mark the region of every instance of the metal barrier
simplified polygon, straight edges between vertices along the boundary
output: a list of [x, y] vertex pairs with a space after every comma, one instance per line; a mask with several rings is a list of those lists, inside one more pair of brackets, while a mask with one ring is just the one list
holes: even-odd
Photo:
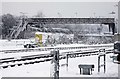
[[[29, 62], [38, 63], [43, 62], [51, 61], [53, 56], [53, 54], [39, 54], [37, 55], [24, 56], [18, 59], [14, 58], [1, 59], [0, 63], [2, 63], [1, 66], [0, 64], [0, 68], [3, 67], [3, 65], [2, 64], [6, 63], [8, 64], [4, 65], [5, 68], [5, 66], [9, 66], [9, 62], [12, 62], [14, 65], [16, 61], [18, 61], [20, 62], [16, 64], [26, 64], [24, 65], [31, 64]], [[64, 59], [66, 59], [67, 64], [66, 64], [68, 68], [68, 58], [72, 58], [81, 57], [94, 55], [98, 55], [100, 53], [96, 53], [100, 51], [96, 50], [94, 51], [89, 52], [91, 51], [87, 52], [89, 51], [86, 52], [82, 52], [82, 51], [78, 53], [78, 52], [66, 54], [66, 56], [59, 55], [59, 60]], [[107, 53], [108, 52], [110, 51], [106, 51], [106, 55]], [[36, 59], [41, 59], [39, 60], [34, 60]], [[26, 60], [27, 60], [31, 60], [28, 62]], [[24, 63], [21, 61], [25, 61]], [[32, 61], [33, 60], [35, 61]]]
[[[106, 71], [106, 54], [105, 49], [101, 49], [99, 50], [98, 63], [98, 72], [100, 72], [100, 68], [104, 66], [104, 74]], [[103, 57], [104, 59], [104, 64], [101, 64], [100, 58]]]
[[103, 46], [98, 45], [92, 46], [93, 45], [90, 45], [86, 46], [82, 46], [68, 47], [51, 47], [37, 48], [32, 48], [26, 49], [26, 48], [14, 50], [0, 50], [0, 52], [11, 53], [25, 52], [39, 51], [49, 51], [53, 49], [59, 50], [72, 49], [80, 49], [80, 50], [84, 48], [94, 48], [107, 47], [113, 47], [113, 45], [101, 45]]
[[80, 74], [87, 75], [91, 75], [92, 73], [92, 71], [94, 67], [94, 65], [92, 64], [88, 65], [90, 64], [81, 64], [77, 66], [80, 68]]

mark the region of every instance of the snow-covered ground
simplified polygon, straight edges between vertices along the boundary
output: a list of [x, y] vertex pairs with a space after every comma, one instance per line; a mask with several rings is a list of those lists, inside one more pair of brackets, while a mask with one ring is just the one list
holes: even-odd
[[[61, 67], [60, 73], [61, 71], [60, 76], [67, 77], [65, 76], [70, 77], [117, 77], [118, 75], [118, 65], [113, 63], [112, 60], [111, 58], [110, 60], [110, 56], [113, 54], [107, 54], [106, 60], [107, 58], [106, 63], [106, 71], [105, 75], [103, 70], [105, 69], [102, 67], [101, 66], [101, 71], [102, 72], [98, 73], [98, 56], [91, 56], [87, 57], [73, 58], [69, 59], [69, 62], [68, 71], [64, 70], [67, 69], [65, 67]], [[95, 66], [94, 70], [92, 75], [80, 75], [80, 71], [78, 67], [79, 64], [94, 64]], [[103, 64], [103, 60], [101, 57], [101, 64]], [[61, 60], [61, 64], [62, 62], [63, 61], [65, 60]]]
[[[98, 65], [97, 67], [98, 62], [98, 58], [97, 54], [96, 56], [83, 57], [75, 58], [70, 58], [69, 61], [68, 72], [66, 66], [62, 65], [67, 63], [65, 59], [61, 60], [60, 61], [60, 77], [118, 77], [118, 65], [113, 63], [111, 58], [109, 57], [113, 54], [107, 54], [106, 61], [106, 73], [103, 72], [103, 68], [101, 68], [101, 73], [98, 73], [98, 67], [97, 69]], [[51, 64], [50, 60], [49, 62], [45, 62], [33, 64], [18, 66], [13, 67], [9, 67], [5, 69], [0, 69], [2, 76], [3, 77], [48, 77], [52, 76], [50, 75], [52, 71], [53, 67]], [[14, 40], [10, 41], [4, 40], [0, 40], [0, 48], [1, 50], [12, 49], [23, 49], [23, 44], [28, 43], [32, 42], [30, 41], [32, 40]], [[95, 66], [95, 68], [92, 75], [80, 75], [78, 65], [81, 64], [94, 64]], [[17, 53], [5, 54], [1, 52], [0, 54], [0, 58], [10, 57], [14, 56], [12, 57], [17, 57], [23, 55], [30, 55], [39, 54], [39, 52], [27, 52]], [[45, 51], [41, 53], [47, 52]], [[76, 45], [71, 45], [74, 46]], [[67, 47], [66, 45], [65, 47]], [[68, 51], [67, 49], [66, 51]], [[49, 51], [48, 52], [49, 54]]]
[[[17, 50], [17, 49], [25, 49], [24, 46], [22, 45], [29, 44], [29, 43], [35, 43], [35, 39], [18, 39], [18, 40], [11, 40], [11, 41], [8, 41], [8, 40], [0, 40], [0, 52], [1, 50]], [[54, 47], [75, 47], [75, 46], [81, 46], [82, 47], [82, 46], [91, 46], [91, 45], [87, 45], [87, 44], [68, 44], [68, 45], [61, 44]], [[94, 46], [100, 46], [100, 44], [96, 44]], [[114, 45], [111, 42], [110, 44], [107, 44], [107, 45]], [[106, 45], [106, 44], [101, 44], [102, 46]]]
[[[10, 40], [12, 41], [4, 40], [0, 40], [0, 51], [3, 50], [15, 50], [20, 49], [18, 50], [22, 49], [26, 49], [22, 46], [25, 44], [32, 42], [34, 42], [34, 39], [21, 39], [19, 40]], [[50, 51], [46, 51], [38, 52], [40, 51], [35, 51], [33, 52], [22, 52], [16, 53], [18, 52], [14, 53], [8, 53], [0, 52], [0, 59], [4, 58], [8, 58], [13, 57], [20, 58], [22, 56], [34, 55], [41, 54], [46, 54], [50, 53]], [[67, 45], [61, 44], [62, 45], [58, 45], [54, 47], [74, 47], [77, 46], [75, 47], [81, 46], [79, 47], [87, 46], [88, 47], [92, 45], [78, 44], [71, 44]], [[83, 51], [90, 50], [96, 50], [96, 48], [86, 48], [88, 49], [85, 48], [81, 49], [72, 49], [60, 50], [60, 53], [62, 53], [63, 56], [63, 53], [62, 52], [75, 51], [79, 50]], [[99, 44], [97, 45], [93, 45], [96, 46], [101, 46]], [[103, 46], [107, 44], [105, 44], [101, 44]], [[109, 45], [114, 45], [112, 44], [108, 44]], [[42, 48], [44, 47], [39, 47]], [[36, 47], [35, 49], [37, 49]], [[99, 50], [98, 48], [97, 50]]]
[[23, 49], [25, 47], [22, 45], [30, 43], [36, 41], [33, 39], [20, 39], [18, 40], [10, 40], [12, 41], [4, 40], [0, 40], [0, 50], [12, 50], [19, 49]]
[[[118, 77], [118, 64], [114, 64], [112, 61], [112, 59], [110, 59], [110, 56], [113, 54], [107, 54], [106, 61], [106, 73], [103, 72], [103, 68], [101, 68], [101, 72], [99, 74], [97, 70], [98, 70], [98, 58], [97, 54], [96, 56], [83, 57], [75, 58], [70, 58], [69, 61], [68, 71], [67, 72], [67, 67], [62, 64], [66, 64], [66, 59], [60, 60], [60, 77]], [[48, 77], [52, 76], [50, 75], [52, 71], [53, 67], [52, 69], [52, 65], [50, 61], [48, 62], [44, 62], [36, 64], [25, 65], [12, 67], [9, 67], [5, 69], [1, 69], [2, 75], [2, 77]], [[94, 64], [95, 66], [95, 68], [92, 75], [81, 75], [79, 74], [79, 70], [78, 65], [81, 64]], [[101, 62], [103, 63], [102, 60]]]

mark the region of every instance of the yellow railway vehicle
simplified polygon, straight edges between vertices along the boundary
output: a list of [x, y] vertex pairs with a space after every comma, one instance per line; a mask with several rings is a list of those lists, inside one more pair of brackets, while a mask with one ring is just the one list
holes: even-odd
[[41, 47], [42, 45], [42, 34], [40, 34], [36, 33], [35, 36], [36, 43], [39, 45], [39, 43]]
[[35, 38], [36, 44], [41, 45], [39, 46], [44, 46], [47, 42], [47, 44], [51, 42], [52, 42], [53, 36], [53, 34], [51, 33], [38, 32], [35, 33]]
[[55, 46], [57, 44], [67, 44], [72, 42], [73, 40], [74, 35], [72, 34], [56, 33], [50, 33], [40, 32], [36, 32], [35, 35], [35, 43], [33, 44], [27, 44], [23, 46], [26, 48], [33, 48], [38, 47], [51, 46]]

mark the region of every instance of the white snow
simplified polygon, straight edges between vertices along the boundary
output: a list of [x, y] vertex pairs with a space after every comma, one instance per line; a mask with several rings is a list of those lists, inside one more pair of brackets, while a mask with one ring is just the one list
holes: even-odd
[[[26, 39], [22, 39], [18, 40], [10, 40], [12, 41], [4, 40], [0, 40], [0, 50], [21, 50], [26, 48], [23, 48], [23, 45], [27, 43], [31, 43], [30, 42], [35, 40], [33, 39], [28, 39], [30, 40]], [[26, 52], [12, 53], [8, 53], [0, 52], [0, 59], [5, 58], [11, 58], [9, 57], [20, 58], [22, 56], [34, 55], [41, 54], [47, 54], [51, 52], [49, 51], [39, 51], [41, 52], [37, 51], [33, 51], [35, 52]], [[68, 45], [63, 44], [55, 46], [55, 49], [57, 47], [80, 47], [78, 46], [82, 47], [87, 46], [87, 47], [91, 46], [91, 45], [79, 44], [70, 44]], [[83, 51], [85, 51], [89, 50], [87, 51], [94, 50], [98, 50], [100, 49], [92, 48], [86, 48], [82, 49], [72, 49], [60, 50], [60, 53], [64, 54], [61, 52], [65, 52], [72, 51], [70, 52], [79, 50]], [[108, 45], [104, 44], [98, 45], [100, 44], [96, 45], [93, 45], [94, 46], [101, 46], [114, 45], [112, 44], [106, 44]], [[35, 49], [44, 48], [50, 48], [48, 47], [41, 47], [37, 48], [33, 48]], [[50, 47], [53, 48], [54, 48], [54, 47]]]
[[[118, 77], [118, 64], [114, 64], [112, 61], [112, 59], [110, 59], [110, 55], [112, 54], [107, 54], [106, 61], [106, 72], [104, 75], [103, 68], [101, 68], [101, 72], [99, 74], [97, 70], [98, 70], [97, 65], [98, 58], [97, 54], [96, 56], [83, 57], [75, 58], [70, 58], [69, 61], [68, 72], [66, 66], [61, 66], [62, 64], [66, 64], [66, 59], [62, 60], [60, 60], [60, 77]], [[51, 72], [53, 68], [50, 66], [52, 66], [50, 62], [44, 62], [37, 64], [23, 65], [18, 67], [18, 66], [13, 67], [9, 67], [5, 69], [1, 69], [2, 73], [2, 77], [50, 77]], [[79, 74], [79, 70], [78, 65], [81, 64], [94, 64], [95, 66], [95, 68], [92, 75], [81, 75]], [[102, 60], [101, 62], [103, 63]]]
[[11, 50], [24, 49], [23, 45], [29, 43], [34, 42], [34, 39], [28, 39], [30, 40], [26, 39], [20, 39], [18, 40], [10, 40], [12, 41], [4, 40], [0, 40], [0, 50]]
[[36, 52], [25, 52], [13, 53], [1, 53], [0, 55], [1, 55], [0, 59], [5, 58], [9, 58], [14, 57], [15, 58], [19, 58], [23, 56], [38, 55], [43, 54], [49, 54], [51, 52], [49, 51], [45, 51], [39, 52], [40, 51]]
[[[12, 50], [25, 49], [23, 46], [23, 45], [28, 44], [36, 41], [34, 40], [36, 39], [19, 39], [17, 40], [10, 40], [12, 41], [4, 40], [0, 40], [0, 51], [3, 50]], [[61, 44], [53, 47], [72, 47], [79, 46], [83, 47], [84, 46], [88, 46], [88, 47], [92, 45], [78, 44], [72, 44], [64, 45], [66, 44]], [[103, 46], [112, 45], [110, 46], [114, 45], [112, 43], [110, 44], [105, 45], [107, 44], [96, 44], [93, 46]], [[41, 48], [42, 48], [42, 47], [41, 46]], [[46, 48], [47, 48], [47, 47], [46, 46]]]
[[[66, 64], [66, 59], [60, 60], [60, 77], [118, 77], [118, 64], [113, 63], [111, 58], [109, 57], [113, 54], [107, 54], [106, 61], [106, 73], [103, 72], [103, 68], [101, 68], [101, 72], [99, 74], [97, 70], [98, 70], [98, 58], [97, 54], [96, 56], [91, 56], [75, 58], [70, 58], [69, 61], [68, 72], [66, 66], [63, 64]], [[50, 75], [52, 71], [53, 67], [51, 64], [50, 60], [49, 62], [44, 62], [33, 64], [18, 66], [13, 67], [9, 67], [5, 69], [0, 69], [2, 76], [3, 77], [48, 77], [52, 76]], [[0, 40], [0, 50], [7, 50], [7, 49], [9, 50], [24, 49], [22, 44], [29, 43], [33, 40], [13, 40], [9, 41], [5, 40]], [[40, 52], [34, 51], [36, 52], [26, 52], [12, 53], [6, 54], [2, 52], [0, 52], [0, 58], [14, 57], [18, 58], [22, 56], [32, 55], [41, 54], [50, 53], [50, 51], [44, 51]], [[81, 64], [94, 64], [95, 66], [95, 68], [92, 75], [80, 75], [78, 65]], [[55, 47], [63, 47], [80, 46], [91, 46], [89, 45], [82, 45], [73, 44], [69, 45], [59, 45]], [[90, 51], [95, 50], [99, 50], [94, 48], [87, 48], [89, 49], [84, 48], [86, 49], [81, 49], [81, 51], [92, 50]], [[67, 49], [68, 50], [60, 50], [60, 54], [62, 52], [71, 51], [80, 50], [78, 49], [71, 50]], [[32, 61], [30, 60], [27, 61], [23, 61], [23, 63], [26, 62]], [[36, 60], [31, 60], [33, 61], [38, 60], [40, 59], [34, 59]], [[101, 46], [106, 44], [101, 44], [103, 45], [98, 45]], [[114, 45], [112, 44], [107, 44], [110, 45]], [[114, 48], [110, 48], [108, 49], [112, 49]], [[20, 62], [16, 62], [14, 63], [18, 63]], [[11, 64], [13, 63], [8, 63]], [[4, 65], [6, 64], [1, 64]], [[95, 44], [94, 46], [96, 46]]]
[[[65, 67], [61, 67], [60, 73], [61, 72], [65, 72], [60, 74], [62, 77], [118, 77], [118, 65], [113, 63], [112, 60], [111, 58], [110, 60], [110, 54], [107, 54], [106, 60], [107, 58], [106, 62], [107, 60], [106, 65], [106, 71], [105, 75], [103, 71], [104, 69], [105, 68], [101, 68], [101, 71], [102, 72], [98, 73], [98, 56], [93, 56], [85, 57], [77, 58], [73, 58], [69, 59], [69, 63], [68, 70], [67, 72]], [[92, 75], [80, 75], [80, 71], [78, 67], [79, 64], [94, 64], [95, 66], [94, 70]], [[101, 59], [101, 64], [103, 64], [103, 62]], [[61, 62], [63, 61], [65, 60], [61, 60]]]

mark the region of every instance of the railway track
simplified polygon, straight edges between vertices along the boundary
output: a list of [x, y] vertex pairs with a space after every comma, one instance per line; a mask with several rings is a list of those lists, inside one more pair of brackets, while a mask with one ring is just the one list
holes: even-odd
[[94, 48], [107, 47], [113, 47], [113, 44], [104, 44], [102, 45], [92, 45], [78, 46], [71, 46], [67, 45], [69, 46], [58, 47], [60, 46], [56, 47], [46, 47], [32, 48], [26, 48], [14, 50], [0, 50], [0, 52], [9, 53], [17, 53], [22, 52], [20, 53], [24, 52], [28, 52], [39, 51], [49, 51], [53, 49], [58, 50], [65, 50], [70, 49], [68, 50], [75, 49], [79, 49], [90, 48]]
[[[22, 58], [17, 58], [17, 59], [13, 57], [10, 58], [0, 59], [0, 64], [1, 62], [0, 67], [1, 68], [5, 68], [18, 66], [32, 64], [43, 62], [51, 61], [53, 57], [53, 54], [49, 53], [51, 54], [40, 54], [36, 55], [24, 56], [20, 57]], [[99, 50], [94, 50], [82, 51], [78, 50], [76, 51], [72, 51], [72, 54], [70, 50], [70, 52], [63, 52], [61, 53], [65, 53], [70, 56], [67, 57], [69, 58], [84, 57], [87, 56], [98, 55], [99, 54]], [[106, 49], [106, 54], [111, 53], [112, 53], [112, 49]], [[64, 55], [60, 55], [60, 61], [62, 59], [66, 59], [66, 55], [62, 56]]]

